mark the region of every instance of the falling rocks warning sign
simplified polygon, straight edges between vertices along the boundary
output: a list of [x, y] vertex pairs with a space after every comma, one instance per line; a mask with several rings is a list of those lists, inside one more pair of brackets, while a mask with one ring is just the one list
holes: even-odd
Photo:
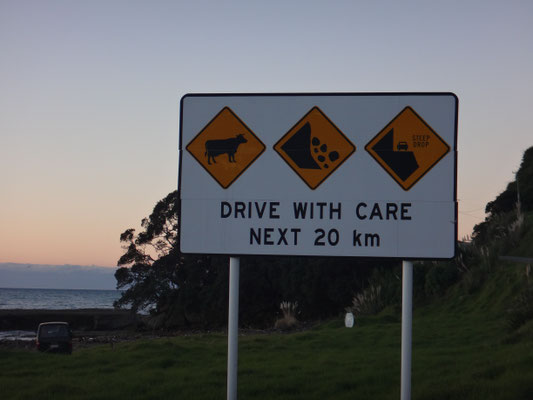
[[457, 239], [457, 214], [456, 187], [458, 98], [452, 93], [321, 93], [317, 94], [189, 94], [181, 99], [180, 108], [178, 192], [180, 197], [178, 222], [180, 252], [196, 254], [319, 256], [415, 259], [448, 259], [454, 257]]
[[318, 107], [314, 107], [302, 118], [275, 144], [274, 149], [301, 178], [311, 189], [315, 189], [332, 173], [355, 151], [355, 147], [325, 114]]

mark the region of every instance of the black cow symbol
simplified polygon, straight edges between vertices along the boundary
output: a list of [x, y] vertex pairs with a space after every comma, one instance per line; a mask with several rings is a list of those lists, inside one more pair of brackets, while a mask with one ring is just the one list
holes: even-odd
[[238, 148], [241, 143], [246, 143], [247, 141], [242, 134], [238, 134], [235, 138], [231, 138], [218, 140], [209, 140], [205, 142], [205, 155], [208, 159], [208, 164], [211, 165], [211, 160], [216, 163], [215, 157], [222, 154], [227, 153], [228, 155], [228, 160], [230, 163], [235, 162], [235, 154]]

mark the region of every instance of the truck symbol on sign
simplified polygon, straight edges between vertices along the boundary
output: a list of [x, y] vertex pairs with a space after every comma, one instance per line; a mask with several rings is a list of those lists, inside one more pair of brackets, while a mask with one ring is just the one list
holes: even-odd
[[222, 154], [228, 154], [228, 161], [231, 163], [235, 163], [235, 154], [238, 148], [241, 143], [246, 143], [247, 141], [242, 134], [238, 134], [235, 138], [231, 138], [218, 140], [209, 140], [205, 142], [205, 155], [208, 159], [208, 164], [211, 165], [211, 160], [216, 164], [215, 157]]

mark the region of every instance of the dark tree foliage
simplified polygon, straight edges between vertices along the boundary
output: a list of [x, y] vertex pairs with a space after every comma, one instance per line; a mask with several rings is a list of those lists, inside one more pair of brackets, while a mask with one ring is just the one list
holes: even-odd
[[[183, 255], [179, 253], [178, 238], [178, 217], [179, 196], [176, 190], [157, 203], [149, 217], [142, 220], [143, 231], [138, 233], [133, 229], [126, 230], [120, 237], [125, 252], [118, 262], [119, 268], [116, 272], [117, 288], [124, 290], [121, 298], [115, 302], [115, 307], [129, 307], [134, 311], [147, 310], [158, 319], [160, 327], [181, 326], [214, 327], [223, 325], [227, 322], [229, 260], [227, 256]], [[375, 264], [346, 258], [274, 257], [241, 256], [240, 291], [240, 321], [242, 326], [272, 326], [279, 312], [281, 301], [299, 302], [299, 318], [315, 320], [336, 315], [350, 305], [354, 294], [366, 286]], [[380, 263], [387, 266], [395, 263]]]
[[484, 222], [479, 224], [474, 227], [473, 235], [475, 239], [481, 242], [486, 242], [490, 237], [489, 231], [492, 223], [496, 217], [516, 210], [518, 195], [518, 191], [520, 196], [520, 203], [521, 211], [525, 212], [529, 211], [533, 211], [533, 147], [529, 147], [524, 153], [520, 167], [516, 174], [516, 179], [509, 183], [504, 191], [497, 196], [493, 201], [487, 203], [485, 211], [488, 214]]
[[118, 261], [119, 268], [115, 274], [118, 289], [126, 289], [121, 297], [115, 304], [118, 308], [129, 304], [134, 311], [142, 309], [154, 304], [158, 305], [170, 292], [178, 287], [178, 265], [183, 262], [177, 255], [175, 251], [177, 243], [177, 215], [178, 199], [177, 192], [173, 192], [157, 203], [150, 217], [142, 220], [143, 232], [136, 234], [134, 229], [128, 229], [119, 236], [125, 252]]
[[517, 200], [517, 185], [516, 181], [508, 183], [508, 184], [505, 190], [498, 195], [495, 200], [488, 202], [485, 208], [485, 213], [490, 215], [494, 215], [503, 213], [511, 211], [516, 208]]
[[499, 194], [496, 199], [488, 203], [487, 204], [485, 212], [489, 214], [495, 214], [507, 212], [514, 210], [516, 206], [518, 190], [520, 191], [520, 198], [522, 211], [533, 211], [533, 147], [529, 147], [524, 153], [520, 167], [516, 175], [516, 179], [508, 184], [506, 190]]
[[[369, 262], [357, 261], [350, 258], [302, 257], [265, 257], [250, 256], [241, 258], [241, 271], [240, 308], [241, 320], [247, 324], [256, 325], [267, 323], [273, 323], [280, 310], [279, 306], [282, 301], [298, 302], [299, 317], [303, 320], [317, 320], [337, 315], [350, 305], [354, 294], [366, 286], [373, 270], [377, 265]], [[386, 262], [381, 265], [393, 265], [395, 262]]]

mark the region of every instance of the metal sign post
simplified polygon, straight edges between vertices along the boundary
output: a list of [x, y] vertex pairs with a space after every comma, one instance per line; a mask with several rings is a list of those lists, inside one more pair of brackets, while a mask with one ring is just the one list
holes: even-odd
[[411, 400], [411, 371], [412, 349], [412, 303], [413, 281], [413, 264], [409, 261], [402, 261], [402, 323], [401, 356], [401, 400]]
[[240, 262], [240, 258], [236, 257], [230, 257], [229, 295], [228, 318], [228, 351], [227, 374], [227, 400], [237, 400], [237, 384], [238, 362], [238, 323], [239, 301], [239, 284]]

